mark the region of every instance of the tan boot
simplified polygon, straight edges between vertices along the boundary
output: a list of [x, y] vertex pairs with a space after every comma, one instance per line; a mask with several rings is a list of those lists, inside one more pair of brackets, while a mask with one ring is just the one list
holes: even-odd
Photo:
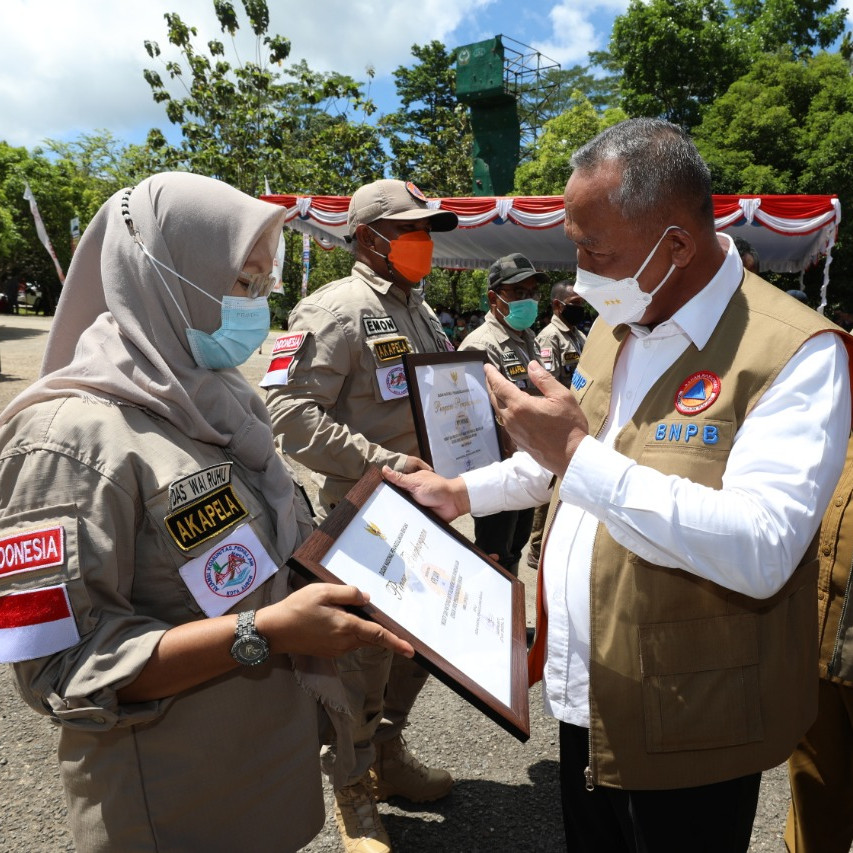
[[452, 776], [445, 770], [426, 767], [409, 752], [401, 735], [385, 743], [376, 743], [376, 760], [370, 770], [374, 797], [376, 801], [383, 801], [392, 796], [401, 796], [413, 802], [430, 802], [446, 796], [450, 791], [454, 783]]
[[334, 790], [335, 804], [335, 818], [346, 853], [391, 853], [390, 839], [381, 822], [372, 793], [371, 781], [369, 775], [365, 774], [352, 785]]

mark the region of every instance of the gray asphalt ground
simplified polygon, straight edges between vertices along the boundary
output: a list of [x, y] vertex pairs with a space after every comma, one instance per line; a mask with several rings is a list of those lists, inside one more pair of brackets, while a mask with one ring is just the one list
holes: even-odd
[[[412, 807], [399, 800], [379, 806], [396, 853], [443, 851], [447, 853], [548, 853], [565, 850], [559, 803], [557, 724], [543, 715], [538, 687], [530, 691], [531, 738], [522, 744], [444, 685], [431, 678], [412, 713], [407, 739], [412, 750], [423, 762], [446, 768], [458, 780], [450, 796], [438, 803]], [[74, 850], [66, 825], [66, 810], [55, 761], [57, 730], [47, 719], [30, 711], [15, 693], [9, 668], [0, 666], [0, 853], [51, 853]], [[23, 315], [0, 315], [0, 409], [36, 378], [52, 318]], [[787, 779], [783, 765], [764, 774], [750, 851], [785, 851], [782, 835], [788, 806]], [[326, 785], [327, 817], [324, 829], [304, 851], [342, 851], [332, 815], [331, 791]], [[254, 354], [242, 370], [254, 385], [264, 373], [275, 333], [270, 335], [261, 355]], [[532, 625], [535, 573], [522, 566], [521, 578], [526, 584], [528, 625]], [[188, 785], [199, 766], [199, 757], [188, 756]], [[473, 536], [471, 520], [468, 516], [455, 523], [464, 534]], [[693, 845], [685, 838], [672, 849], [689, 852]], [[311, 493], [310, 479], [303, 468], [299, 473]]]

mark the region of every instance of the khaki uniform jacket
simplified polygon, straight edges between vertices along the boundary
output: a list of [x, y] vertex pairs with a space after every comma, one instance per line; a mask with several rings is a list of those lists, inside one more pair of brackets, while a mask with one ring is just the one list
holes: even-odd
[[539, 345], [543, 364], [561, 384], [570, 388], [573, 375], [586, 339], [585, 335], [578, 328], [570, 328], [558, 315], [553, 315], [549, 324], [544, 327], [535, 338]]
[[[755, 600], [681, 570], [654, 566], [616, 543], [600, 523], [593, 547], [590, 589], [590, 765], [593, 783], [629, 789], [679, 788], [709, 784], [765, 770], [785, 760], [815, 717], [817, 700], [816, 539], [784, 588], [768, 599]], [[735, 434], [755, 404], [803, 342], [816, 333], [841, 330], [748, 272], [702, 352], [691, 345], [659, 379], [614, 442], [615, 449], [642, 464], [719, 490]], [[591, 435], [598, 435], [609, 412], [613, 369], [628, 327], [612, 329], [598, 322], [593, 328], [574, 378], [573, 387], [588, 421]], [[700, 371], [719, 378], [719, 398], [698, 414], [680, 414], [675, 407], [675, 391]], [[531, 678], [541, 677], [547, 616], [530, 655]]]
[[512, 381], [521, 389], [533, 394], [539, 393], [528, 377], [527, 366], [531, 360], [541, 361], [539, 346], [532, 331], [528, 329], [521, 332], [508, 329], [495, 318], [494, 313], [490, 311], [486, 316], [483, 324], [468, 335], [459, 347], [459, 351], [474, 350], [485, 351], [491, 364], [500, 370], [505, 377]]
[[453, 351], [437, 317], [418, 292], [412, 291], [407, 299], [403, 291], [358, 261], [349, 277], [328, 283], [299, 302], [289, 316], [289, 333], [280, 340], [292, 340], [285, 351], [292, 360], [284, 373], [275, 370], [275, 354], [267, 377], [276, 376], [280, 384], [269, 384], [268, 377], [261, 383], [268, 389], [267, 404], [280, 448], [313, 472], [320, 489], [319, 501], [324, 512], [337, 503], [372, 464], [401, 470], [408, 455], [419, 456], [419, 452], [402, 361], [402, 354]]
[[853, 687], [853, 598], [850, 591], [853, 586], [853, 440], [851, 438], [844, 470], [823, 519], [819, 537], [818, 621], [820, 644], [819, 671], [821, 678]]
[[[204, 564], [190, 562], [223, 543], [255, 537], [248, 568], [255, 567], [257, 582], [244, 572], [241, 586], [219, 586], [222, 610], [255, 609], [288, 595], [289, 571], [275, 571], [291, 555], [278, 552], [270, 508], [252, 485], [252, 475], [221, 448], [185, 438], [174, 426], [140, 409], [72, 397], [31, 405], [0, 430], [0, 536], [61, 528], [65, 559], [42, 568], [0, 574], [0, 596], [65, 584], [79, 642], [47, 656], [13, 666], [24, 701], [60, 726], [58, 753], [77, 851], [297, 850], [321, 829], [324, 813], [318, 755], [316, 703], [298, 686], [287, 657], [276, 654], [259, 667], [242, 667], [167, 700], [120, 705], [116, 693], [139, 675], [167, 628], [206, 617], [180, 570], [190, 567], [198, 580]], [[307, 510], [301, 511], [300, 540], [311, 531]], [[261, 583], [263, 565], [275, 572]]]

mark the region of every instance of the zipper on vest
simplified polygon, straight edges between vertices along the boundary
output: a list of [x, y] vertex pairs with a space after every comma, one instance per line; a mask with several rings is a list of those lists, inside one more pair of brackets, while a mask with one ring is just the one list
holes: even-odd
[[[593, 776], [590, 766], [587, 766], [584, 770], [585, 785], [585, 789], [590, 792], [594, 790], [595, 786], [594, 787]], [[590, 759], [591, 762], [591, 756]]]
[[844, 628], [850, 606], [851, 588], [853, 585], [853, 563], [848, 573], [847, 586], [837, 629], [835, 643], [833, 647], [832, 656], [828, 664], [827, 669], [829, 675], [837, 675], [840, 667], [840, 659], [842, 655], [842, 637], [845, 632]]

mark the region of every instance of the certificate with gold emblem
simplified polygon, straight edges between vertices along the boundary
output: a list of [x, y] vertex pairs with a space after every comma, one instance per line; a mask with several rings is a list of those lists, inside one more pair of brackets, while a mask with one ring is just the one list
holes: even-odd
[[362, 614], [413, 644], [419, 663], [520, 740], [527, 740], [529, 733], [525, 600], [523, 583], [479, 551], [463, 535], [418, 504], [408, 494], [384, 481], [377, 468], [371, 468], [294, 554], [288, 563], [299, 572], [326, 582], [355, 585], [371, 597]]
[[463, 351], [465, 352], [406, 354], [403, 360], [421, 457], [440, 475], [451, 478], [468, 471], [483, 467], [502, 458], [498, 429], [488, 395], [484, 369], [487, 358], [485, 352]]

